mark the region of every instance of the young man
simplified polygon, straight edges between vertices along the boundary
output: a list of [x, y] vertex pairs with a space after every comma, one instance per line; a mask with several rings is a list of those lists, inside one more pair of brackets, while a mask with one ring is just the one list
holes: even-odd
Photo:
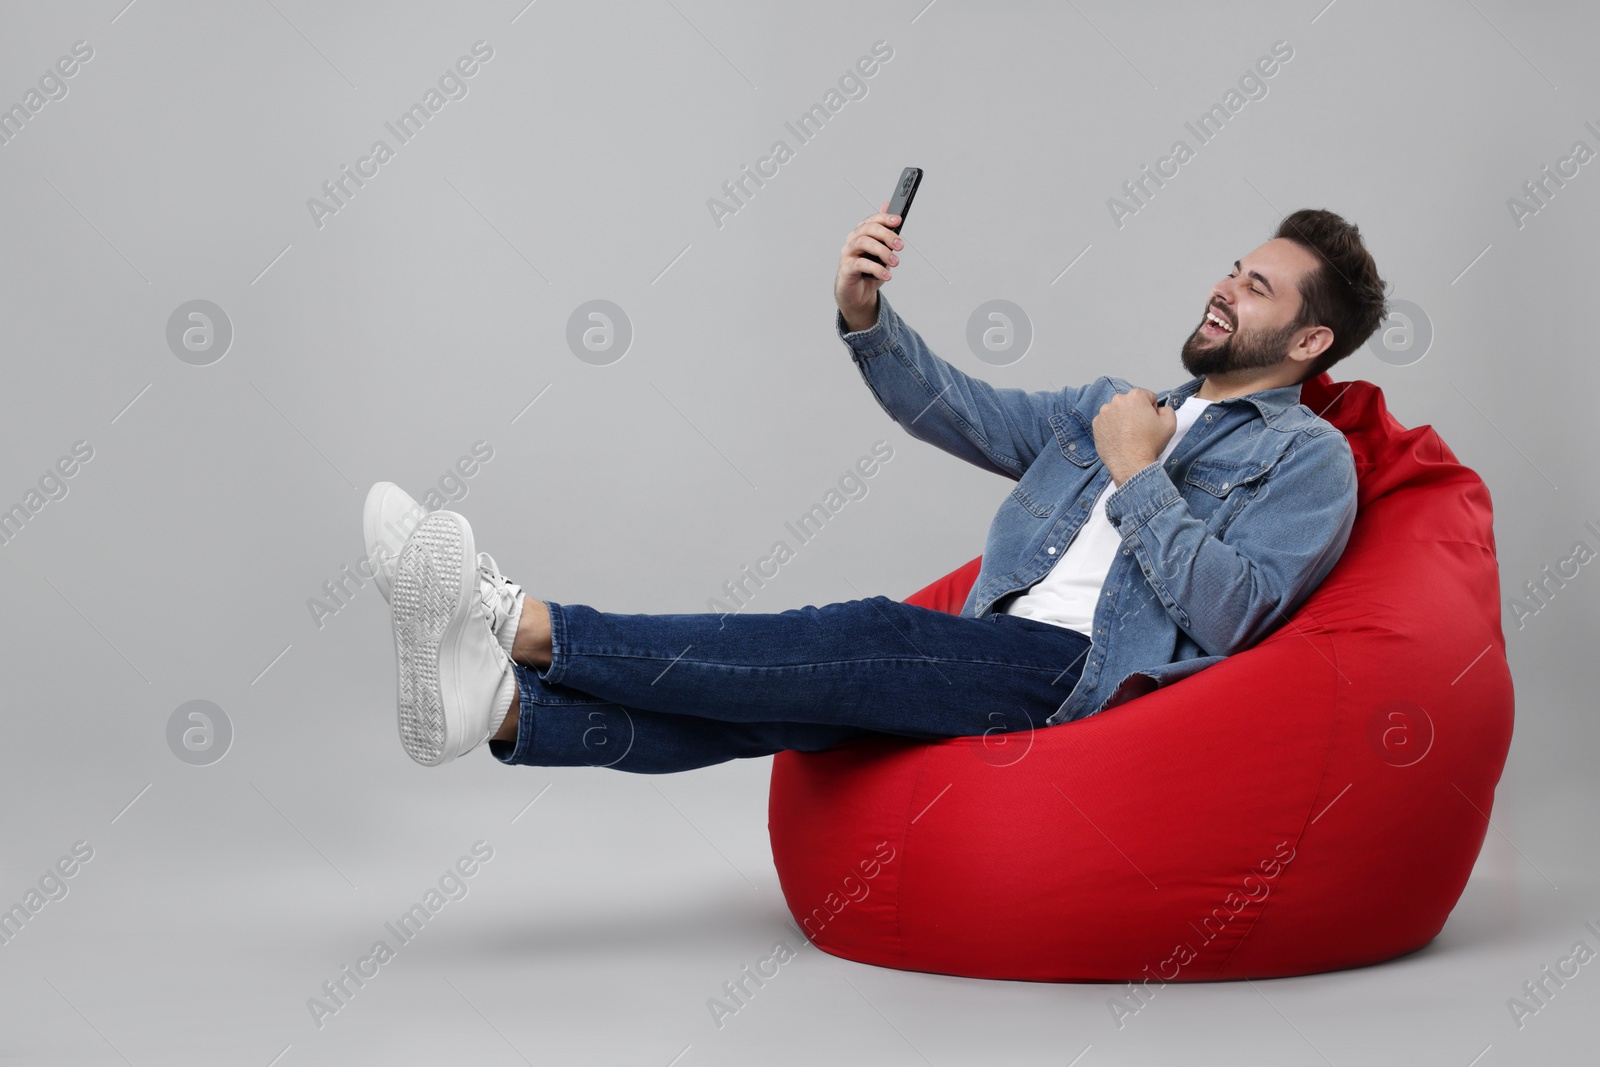
[[1332, 569], [1348, 541], [1357, 508], [1352, 450], [1339, 430], [1299, 403], [1300, 386], [1361, 346], [1385, 316], [1383, 284], [1355, 226], [1327, 211], [1306, 209], [1285, 217], [1273, 238], [1244, 256], [1207, 294], [1204, 314], [1179, 353], [1191, 380], [1158, 395], [1107, 375], [1085, 385], [1033, 392], [990, 386], [940, 360], [879, 293], [898, 261], [897, 217], [879, 212], [851, 231], [841, 252], [835, 288], [839, 333], [877, 401], [909, 434], [1018, 483], [991, 523], [979, 575], [959, 616], [912, 606], [883, 596], [767, 614], [617, 614], [525, 596], [476, 545], [467, 519], [446, 509], [429, 513], [390, 482], [374, 486], [365, 505], [364, 536], [391, 608], [399, 671], [399, 728], [406, 753], [425, 766], [446, 763], [483, 743], [507, 764], [605, 766], [636, 773], [667, 773], [786, 749], [815, 750], [874, 733], [929, 739], [1021, 730], [1081, 719], [1194, 673], [1256, 643], [1283, 623]]

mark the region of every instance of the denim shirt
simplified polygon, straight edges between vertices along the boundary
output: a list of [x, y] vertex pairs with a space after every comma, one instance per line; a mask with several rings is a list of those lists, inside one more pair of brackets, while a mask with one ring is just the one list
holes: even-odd
[[[1299, 383], [1214, 401], [1162, 462], [1149, 463], [1108, 494], [1103, 512], [1122, 542], [1105, 579], [1081, 676], [1046, 726], [1081, 719], [1174, 682], [1250, 647], [1281, 626], [1332, 569], [1349, 539], [1357, 509], [1357, 478], [1351, 447], [1342, 432], [1301, 404]], [[994, 387], [955, 368], [932, 352], [879, 291], [879, 319], [867, 330], [850, 332], [837, 311], [835, 326], [879, 405], [910, 435], [1018, 483], [998, 509], [988, 531], [981, 567], [960, 616], [983, 619], [1045, 576], [1072, 540], [1112, 475], [1098, 456], [1091, 421], [1114, 395], [1134, 388], [1123, 379], [1104, 375], [1085, 385], [1038, 391]], [[1176, 409], [1205, 383], [1201, 376], [1158, 394], [1158, 402]]]

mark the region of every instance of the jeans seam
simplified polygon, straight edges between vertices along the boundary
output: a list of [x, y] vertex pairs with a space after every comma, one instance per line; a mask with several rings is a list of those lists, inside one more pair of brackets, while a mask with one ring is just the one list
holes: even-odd
[[[583, 656], [591, 658], [638, 660], [651, 662], [684, 663], [702, 666], [759, 671], [786, 671], [826, 667], [902, 662], [914, 664], [962, 664], [1059, 673], [1060, 668], [1053, 666], [1041, 666], [1029, 663], [1014, 663], [1005, 661], [911, 655], [808, 662], [787, 665], [733, 663], [720, 661], [691, 659], [681, 656], [671, 657], [604, 652], [584, 652]], [[552, 682], [547, 676], [543, 681]]]
[[513, 662], [513, 671], [519, 691], [519, 706], [517, 735], [511, 759], [515, 763], [523, 762], [531, 757], [537, 728], [534, 713], [536, 706], [528, 698], [529, 685], [525, 676], [528, 668]]
[[550, 622], [551, 638], [551, 665], [545, 669], [541, 680], [550, 684], [557, 684], [566, 673], [566, 664], [567, 624], [560, 604], [547, 600], [546, 607]]

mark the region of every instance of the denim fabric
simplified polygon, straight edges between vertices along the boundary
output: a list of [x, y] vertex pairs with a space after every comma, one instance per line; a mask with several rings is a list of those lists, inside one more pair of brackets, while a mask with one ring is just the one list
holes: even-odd
[[[1054, 724], [1084, 718], [1197, 672], [1253, 645], [1283, 624], [1332, 569], [1349, 539], [1357, 509], [1357, 479], [1352, 451], [1343, 433], [1300, 403], [1299, 384], [1216, 401], [1207, 408], [1164, 462], [1150, 463], [1108, 494], [1104, 513], [1123, 543], [1105, 580], [1084, 672], [1047, 722]], [[912, 436], [1017, 483], [1000, 506], [988, 531], [980, 572], [961, 611], [962, 618], [983, 619], [1045, 576], [1081, 526], [1111, 475], [1098, 456], [1091, 422], [1105, 403], [1134, 387], [1120, 377], [1102, 376], [1086, 385], [1039, 391], [995, 387], [967, 375], [933, 353], [879, 291], [879, 317], [871, 328], [850, 333], [836, 311], [835, 327], [882, 409]], [[1205, 383], [1202, 376], [1156, 395], [1174, 410]]]
[[1032, 619], [999, 614], [973, 620], [879, 596], [768, 614], [617, 614], [578, 604], [547, 602], [551, 621], [551, 664], [543, 669], [514, 665], [521, 700], [516, 741], [490, 743], [491, 752], [505, 764], [605, 767], [639, 773], [667, 773], [790, 749], [813, 752], [853, 738], [890, 734], [921, 739], [990, 735], [989, 743], [974, 749], [980, 759], [1006, 764], [1025, 754], [1029, 738], [1001, 736], [1041, 727], [1076, 681], [1090, 642], [1081, 632]]

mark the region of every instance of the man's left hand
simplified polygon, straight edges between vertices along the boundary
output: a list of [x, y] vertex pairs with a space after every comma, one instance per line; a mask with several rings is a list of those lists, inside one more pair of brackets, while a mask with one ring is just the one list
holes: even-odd
[[1117, 394], [1099, 410], [1092, 422], [1092, 429], [1098, 454], [1111, 473], [1114, 483], [1119, 486], [1135, 473], [1156, 460], [1176, 431], [1176, 413], [1171, 407], [1158, 406], [1156, 395], [1149, 390], [1136, 388], [1129, 392]]

